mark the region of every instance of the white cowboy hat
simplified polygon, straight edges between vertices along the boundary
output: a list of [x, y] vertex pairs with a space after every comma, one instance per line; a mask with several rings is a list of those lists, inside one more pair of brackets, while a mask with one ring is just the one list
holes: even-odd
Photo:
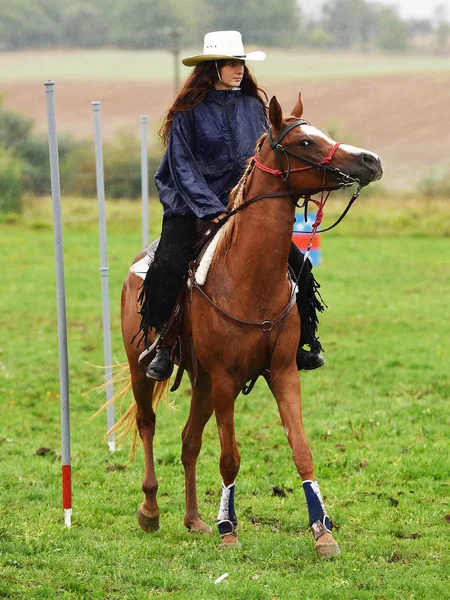
[[201, 62], [216, 60], [220, 60], [236, 58], [242, 60], [264, 60], [266, 56], [264, 52], [260, 51], [251, 52], [247, 54], [245, 53], [241, 34], [237, 31], [217, 31], [207, 33], [204, 37], [204, 43], [203, 54], [183, 59], [182, 63], [187, 66], [195, 66]]

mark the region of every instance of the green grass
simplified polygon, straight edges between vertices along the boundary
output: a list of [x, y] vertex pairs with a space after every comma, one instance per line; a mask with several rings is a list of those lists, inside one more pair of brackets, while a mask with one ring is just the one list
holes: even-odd
[[[167, 51], [128, 51], [112, 49], [74, 50], [6, 52], [0, 53], [0, 82], [12, 84], [16, 81], [33, 81], [40, 82], [47, 79], [79, 81], [94, 80], [144, 80], [170, 82], [173, 80], [173, 56]], [[261, 63], [252, 63], [252, 70], [261, 81], [288, 81], [302, 79], [321, 79], [327, 77], [371, 76], [378, 75], [425, 72], [438, 74], [450, 72], [450, 57], [446, 56], [372, 53], [366, 54], [349, 52], [297, 50], [283, 50], [268, 48], [267, 59]], [[187, 56], [198, 52], [198, 48], [181, 52], [182, 56]], [[191, 71], [182, 65], [181, 71], [183, 77]]]
[[[274, 402], [263, 382], [249, 397], [237, 400], [236, 425], [243, 463], [237, 482], [237, 506], [243, 550], [224, 554], [216, 551], [217, 536], [191, 537], [183, 527], [184, 496], [179, 437], [188, 412], [187, 381], [175, 397], [177, 410], [160, 407], [155, 445], [162, 529], [153, 535], [139, 530], [134, 512], [142, 499], [143, 456], [140, 448], [135, 463], [129, 463], [127, 446], [111, 456], [102, 440], [106, 417], [89, 418], [104, 401], [103, 394], [85, 392], [102, 381], [103, 353], [97, 231], [95, 203], [64, 201], [64, 247], [66, 263], [74, 501], [73, 528], [64, 529], [61, 505], [59, 399], [52, 225], [48, 200], [28, 204], [25, 218], [4, 220], [0, 225], [2, 273], [0, 364], [0, 597], [15, 599], [144, 599], [160, 597], [178, 599], [406, 599], [449, 598], [449, 540], [448, 417], [450, 338], [448, 299], [450, 292], [450, 237], [445, 222], [449, 223], [450, 209], [442, 204], [427, 205], [435, 216], [436, 232], [420, 225], [421, 204], [372, 199], [353, 208], [341, 230], [322, 239], [323, 265], [316, 272], [329, 308], [322, 318], [320, 332], [328, 363], [322, 370], [301, 375], [305, 421], [319, 479], [343, 555], [331, 562], [319, 562], [315, 557], [303, 494]], [[139, 203], [108, 203], [108, 240], [113, 347], [116, 360], [124, 361], [119, 324], [119, 291], [130, 262], [140, 247]], [[204, 519], [213, 526], [218, 508], [220, 483], [218, 466], [219, 446], [214, 422], [208, 424], [198, 470], [199, 500]], [[158, 233], [158, 211], [152, 206], [152, 231]], [[271, 496], [275, 484], [287, 490], [284, 498]], [[41, 446], [53, 451], [42, 457], [35, 453]], [[224, 572], [230, 576], [218, 586], [213, 583]]]

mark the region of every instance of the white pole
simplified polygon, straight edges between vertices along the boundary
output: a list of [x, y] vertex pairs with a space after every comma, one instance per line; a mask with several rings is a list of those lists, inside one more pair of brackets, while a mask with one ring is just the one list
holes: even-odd
[[63, 506], [66, 526], [71, 528], [72, 500], [70, 438], [70, 414], [67, 333], [64, 264], [62, 226], [60, 181], [58, 147], [54, 88], [55, 82], [50, 80], [44, 82], [46, 98], [50, 163], [53, 216], [55, 262], [56, 268], [56, 285], [57, 307], [59, 359], [60, 393], [61, 431], [62, 453], [62, 488]]
[[[100, 242], [100, 270], [102, 301], [103, 330], [104, 344], [105, 377], [106, 387], [106, 402], [112, 399], [113, 395], [112, 370], [112, 360], [110, 326], [109, 293], [108, 288], [107, 246], [106, 231], [105, 202], [105, 192], [101, 132], [100, 109], [100, 102], [92, 102], [94, 123], [95, 152], [96, 166], [96, 175], [98, 206], [99, 236]], [[107, 409], [107, 426], [108, 430], [114, 426], [114, 406], [110, 405]], [[108, 447], [112, 453], [115, 449], [115, 437], [113, 433], [108, 436]]]
[[141, 125], [141, 178], [142, 200], [142, 247], [145, 248], [149, 242], [149, 211], [148, 188], [148, 154], [147, 131], [147, 122], [148, 120], [147, 115], [141, 115], [140, 119]]

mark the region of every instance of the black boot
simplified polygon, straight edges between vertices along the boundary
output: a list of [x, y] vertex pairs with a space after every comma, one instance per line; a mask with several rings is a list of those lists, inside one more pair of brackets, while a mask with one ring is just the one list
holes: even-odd
[[308, 351], [304, 350], [300, 345], [297, 351], [296, 358], [297, 366], [298, 370], [313, 370], [319, 368], [325, 364], [325, 360], [319, 352]]
[[150, 379], [158, 381], [163, 381], [171, 377], [173, 370], [173, 363], [171, 359], [171, 348], [167, 346], [157, 345], [155, 357], [148, 366], [146, 370], [146, 376]]

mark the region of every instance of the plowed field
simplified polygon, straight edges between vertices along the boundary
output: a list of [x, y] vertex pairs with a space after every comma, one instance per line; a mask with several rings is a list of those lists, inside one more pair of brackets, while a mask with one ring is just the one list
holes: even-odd
[[[328, 129], [340, 139], [377, 152], [382, 157], [385, 169], [385, 186], [404, 190], [422, 178], [429, 169], [437, 165], [447, 165], [450, 161], [450, 136], [448, 132], [448, 113], [450, 105], [450, 75], [446, 73], [381, 75], [370, 77], [346, 77], [327, 79], [299, 79], [295, 81], [262, 82], [270, 95], [275, 93], [287, 112], [293, 106], [298, 89], [302, 91], [305, 105], [305, 117], [321, 128]], [[99, 99], [102, 103], [102, 130], [105, 138], [110, 138], [122, 128], [139, 136], [139, 116], [147, 113], [149, 117], [151, 144], [156, 145], [155, 133], [159, 120], [173, 97], [173, 85], [167, 82], [125, 81], [109, 81], [58, 81], [56, 92], [58, 127], [60, 132], [69, 132], [79, 137], [92, 136], [91, 102]], [[17, 81], [0, 83], [0, 93], [5, 92], [4, 105], [35, 119], [37, 131], [46, 131], [45, 102], [42, 84]]]

